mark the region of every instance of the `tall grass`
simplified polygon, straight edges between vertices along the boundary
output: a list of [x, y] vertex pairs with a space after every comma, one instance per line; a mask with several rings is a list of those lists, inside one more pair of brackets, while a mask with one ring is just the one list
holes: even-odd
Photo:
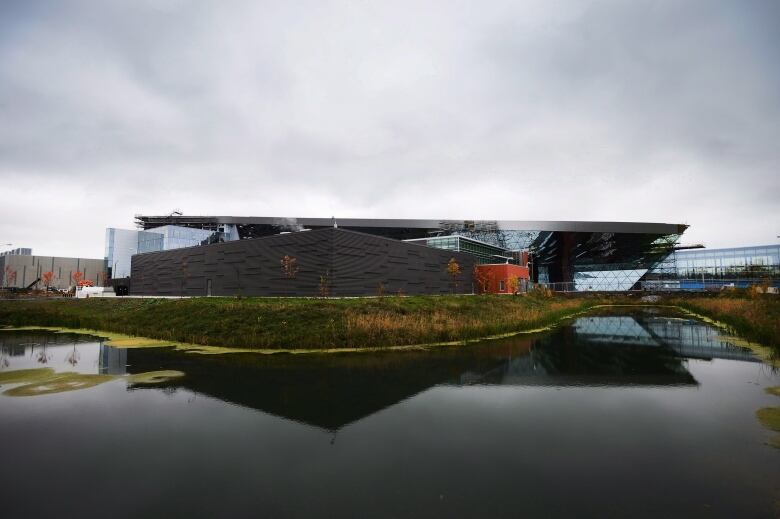
[[352, 346], [354, 341], [373, 343], [400, 344], [411, 344], [417, 342], [445, 342], [530, 329], [550, 324], [566, 314], [570, 314], [589, 306], [587, 302], [574, 300], [561, 300], [538, 304], [526, 304], [504, 305], [491, 311], [460, 312], [452, 308], [442, 308], [427, 312], [402, 313], [397, 309], [376, 311], [367, 313], [357, 309], [350, 309], [345, 314], [346, 336]]
[[159, 339], [210, 345], [257, 348], [295, 348], [375, 347], [461, 340], [530, 329], [550, 324], [564, 316], [588, 308], [598, 301], [591, 299], [560, 299], [541, 296], [516, 297], [506, 296], [422, 296], [418, 297], [387, 297], [368, 299], [270, 299], [197, 298], [178, 300], [134, 299], [93, 299], [85, 300], [0, 302], [0, 324], [19, 326], [33, 325], [96, 329]]
[[[209, 345], [248, 348], [310, 349], [314, 348], [375, 347], [456, 341], [543, 327], [564, 317], [600, 304], [612, 302], [630, 304], [640, 302], [628, 297], [580, 297], [570, 298], [539, 293], [527, 296], [428, 296], [349, 299], [243, 298], [199, 298], [176, 300], [150, 299], [105, 299], [38, 301], [0, 301], [0, 325], [33, 325], [96, 329], [158, 339]], [[658, 304], [675, 304], [731, 325], [744, 336], [780, 350], [780, 300], [766, 295], [731, 294], [716, 296], [701, 295], [664, 299]]]
[[692, 297], [676, 299], [671, 302], [682, 307], [707, 316], [731, 326], [741, 335], [780, 351], [780, 300], [772, 295], [752, 294], [748, 293], [738, 294], [726, 294], [710, 297]]

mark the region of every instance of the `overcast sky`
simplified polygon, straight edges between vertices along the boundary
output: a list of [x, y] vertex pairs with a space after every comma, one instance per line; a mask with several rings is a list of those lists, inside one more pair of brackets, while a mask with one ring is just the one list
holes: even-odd
[[103, 257], [105, 227], [133, 227], [133, 214], [166, 214], [177, 208], [186, 214], [411, 218], [652, 221], [690, 224], [684, 242], [702, 242], [711, 247], [777, 243], [780, 226], [780, 1], [763, 1], [472, 1], [297, 2], [223, 1], [4, 1], [0, 7], [0, 244], [32, 247], [37, 254]]

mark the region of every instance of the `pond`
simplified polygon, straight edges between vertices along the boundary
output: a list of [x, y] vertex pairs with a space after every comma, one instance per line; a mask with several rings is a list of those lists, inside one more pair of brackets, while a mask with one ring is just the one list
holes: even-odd
[[[757, 409], [780, 406], [780, 398], [764, 390], [780, 384], [780, 374], [714, 328], [691, 319], [650, 310], [584, 316], [547, 333], [429, 351], [331, 355], [190, 354], [165, 348], [123, 350], [109, 347], [94, 337], [29, 331], [0, 332], [0, 470], [3, 517], [80, 516], [142, 517], [147, 516], [577, 517], [775, 517], [780, 511], [780, 450], [769, 445], [778, 433], [763, 427], [756, 417]], [[76, 371], [73, 383], [59, 384], [50, 377]], [[161, 371], [173, 375], [147, 380], [137, 374]]]

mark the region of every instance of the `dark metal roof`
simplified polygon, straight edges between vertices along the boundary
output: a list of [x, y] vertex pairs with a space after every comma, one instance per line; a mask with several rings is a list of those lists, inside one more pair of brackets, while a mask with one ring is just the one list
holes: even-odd
[[[335, 218], [336, 223], [340, 226], [352, 228], [394, 228], [435, 229], [444, 227], [467, 228], [477, 226], [493, 226], [501, 230], [519, 230], [565, 232], [594, 232], [617, 233], [658, 234], [682, 234], [688, 226], [684, 224], [641, 222], [556, 221], [510, 220], [394, 219]], [[139, 215], [135, 217], [141, 226], [148, 228], [152, 226], [168, 224], [180, 224], [209, 223], [243, 225], [270, 225], [274, 226], [311, 228], [333, 226], [334, 218], [227, 216], [149, 216]]]

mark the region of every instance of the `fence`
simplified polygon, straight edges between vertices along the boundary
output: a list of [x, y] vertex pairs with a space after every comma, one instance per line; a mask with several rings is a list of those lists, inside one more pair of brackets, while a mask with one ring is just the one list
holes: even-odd
[[689, 278], [687, 279], [665, 280], [657, 280], [645, 281], [641, 283], [643, 290], [650, 291], [715, 291], [739, 288], [743, 289], [758, 285], [764, 285], [776, 288], [780, 288], [780, 279], [754, 278], [727, 279]]
[[[765, 285], [780, 289], [780, 279], [753, 278], [749, 279], [700, 279], [655, 280], [643, 281], [639, 283], [639, 288], [633, 291], [717, 291], [735, 288], [748, 288], [755, 285]], [[615, 287], [610, 287], [605, 283], [592, 287], [582, 283], [570, 282], [558, 282], [554, 283], [529, 283], [529, 290], [535, 287], [543, 287], [555, 292], [567, 293], [572, 292], [626, 292], [631, 291]]]

